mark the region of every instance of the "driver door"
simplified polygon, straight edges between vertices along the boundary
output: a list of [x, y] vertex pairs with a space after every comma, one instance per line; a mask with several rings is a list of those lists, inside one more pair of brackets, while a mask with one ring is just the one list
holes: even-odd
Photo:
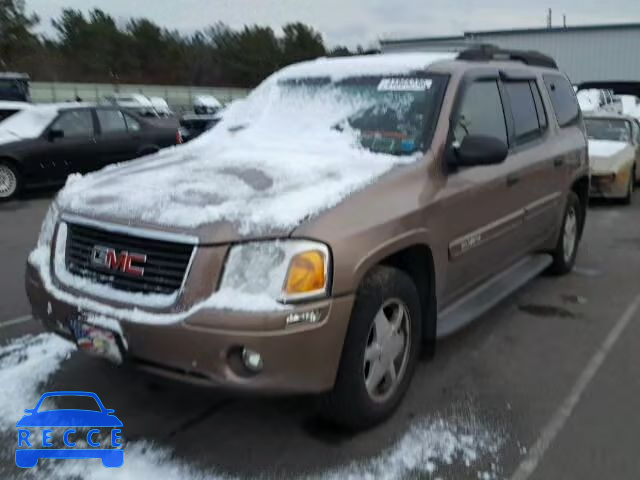
[[[446, 233], [448, 245], [448, 263], [446, 284], [444, 288], [443, 306], [459, 298], [486, 279], [512, 264], [522, 252], [521, 240], [524, 216], [523, 204], [525, 200], [517, 184], [519, 166], [507, 158], [502, 164], [459, 168], [449, 171], [445, 187], [441, 191], [442, 218], [440, 228]], [[452, 119], [449, 152], [453, 155], [466, 135], [482, 135], [497, 138], [509, 144], [506, 109], [503, 100], [503, 92], [496, 72], [467, 80], [460, 95], [457, 108]]]

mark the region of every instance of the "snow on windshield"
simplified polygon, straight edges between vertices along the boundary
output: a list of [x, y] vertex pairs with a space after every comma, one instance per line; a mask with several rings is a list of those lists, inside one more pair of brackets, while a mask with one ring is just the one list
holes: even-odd
[[[422, 127], [429, 110], [434, 110], [437, 81], [424, 78], [413, 78], [416, 62], [405, 62], [398, 68], [397, 55], [389, 66], [378, 58], [383, 73], [376, 76], [373, 68], [366, 69], [366, 80], [332, 82], [333, 69], [323, 76], [310, 66], [299, 67], [303, 76], [293, 77], [290, 69], [267, 80], [244, 101], [234, 103], [225, 113], [223, 120], [217, 127], [189, 144], [116, 168], [109, 168], [82, 178], [74, 177], [58, 197], [63, 210], [94, 216], [101, 215], [156, 224], [190, 228], [219, 221], [234, 222], [242, 234], [260, 233], [272, 228], [293, 228], [307, 217], [333, 206], [396, 166], [413, 162], [423, 148]], [[432, 55], [420, 55], [423, 70], [434, 59]], [[307, 82], [309, 77], [319, 77], [318, 82]], [[322, 65], [335, 63], [326, 59]]]
[[58, 113], [58, 108], [51, 106], [38, 106], [40, 107], [28, 108], [17, 113], [0, 124], [0, 143], [5, 143], [27, 139], [36, 138], [40, 136], [48, 125], [54, 120]]

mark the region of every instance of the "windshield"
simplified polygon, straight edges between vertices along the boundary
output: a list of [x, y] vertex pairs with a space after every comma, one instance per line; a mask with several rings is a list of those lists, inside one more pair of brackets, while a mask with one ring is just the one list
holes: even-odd
[[588, 137], [595, 140], [608, 140], [625, 142], [630, 143], [632, 136], [630, 123], [626, 120], [622, 119], [596, 118], [587, 118], [585, 121]]
[[267, 125], [276, 133], [291, 132], [298, 130], [325, 132], [332, 131], [355, 137], [357, 147], [373, 152], [394, 155], [409, 155], [426, 149], [430, 131], [434, 125], [445, 80], [442, 76], [381, 76], [355, 77], [333, 82], [327, 78], [288, 79], [278, 81], [276, 85], [272, 85], [268, 100], [259, 94], [247, 101], [248, 105], [243, 106], [247, 112], [233, 120], [242, 127], [258, 124]]

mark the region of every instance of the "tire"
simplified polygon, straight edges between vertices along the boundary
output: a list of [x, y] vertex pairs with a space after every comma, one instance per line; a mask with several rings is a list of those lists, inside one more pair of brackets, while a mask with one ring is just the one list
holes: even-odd
[[[382, 422], [394, 412], [406, 392], [414, 372], [420, 352], [422, 333], [421, 309], [418, 291], [413, 280], [405, 273], [392, 267], [378, 266], [367, 275], [358, 290], [347, 333], [334, 389], [322, 399], [322, 415], [331, 422], [351, 430], [362, 430]], [[391, 363], [396, 374], [396, 381], [392, 382]], [[373, 356], [373, 360], [365, 360], [365, 351]], [[376, 382], [384, 370], [384, 375]], [[402, 315], [402, 308], [406, 314]]]
[[6, 201], [15, 197], [19, 193], [21, 186], [21, 178], [16, 168], [10, 163], [0, 160], [0, 201]]
[[568, 273], [572, 270], [574, 266], [580, 240], [583, 221], [582, 214], [583, 210], [579, 198], [574, 192], [570, 192], [568, 196], [560, 235], [555, 249], [551, 252], [553, 257], [553, 262], [549, 269], [550, 273], [556, 275], [563, 275]]
[[635, 182], [635, 166], [631, 169], [630, 173], [626, 196], [622, 198], [621, 203], [624, 205], [631, 205], [634, 190]]

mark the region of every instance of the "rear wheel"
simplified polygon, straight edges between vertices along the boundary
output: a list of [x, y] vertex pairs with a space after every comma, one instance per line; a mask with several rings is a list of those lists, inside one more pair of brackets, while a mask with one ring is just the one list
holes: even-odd
[[20, 185], [20, 178], [19, 174], [14, 166], [6, 162], [0, 161], [0, 201], [9, 199], [13, 197], [18, 193]]
[[579, 198], [574, 192], [570, 192], [568, 196], [566, 209], [563, 221], [561, 234], [556, 247], [552, 253], [553, 257], [553, 262], [549, 269], [550, 273], [558, 275], [563, 275], [571, 271], [574, 266], [580, 239], [580, 235], [582, 223], [582, 218], [581, 214], [582, 210]]
[[416, 286], [407, 274], [394, 268], [381, 266], [375, 268], [365, 279], [358, 291], [343, 349], [339, 370], [333, 391], [324, 398], [323, 413], [329, 420], [351, 429], [363, 429], [379, 423], [392, 414], [407, 390], [417, 362], [421, 341], [421, 318], [420, 303]]

